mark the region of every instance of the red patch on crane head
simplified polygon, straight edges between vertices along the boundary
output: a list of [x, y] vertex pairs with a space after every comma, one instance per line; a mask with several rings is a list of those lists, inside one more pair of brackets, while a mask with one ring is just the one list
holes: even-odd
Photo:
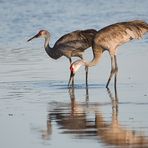
[[74, 68], [72, 64], [70, 67], [70, 70], [73, 74], [74, 72]]
[[41, 30], [38, 32], [38, 36], [45, 35], [47, 34], [47, 31], [45, 30]]

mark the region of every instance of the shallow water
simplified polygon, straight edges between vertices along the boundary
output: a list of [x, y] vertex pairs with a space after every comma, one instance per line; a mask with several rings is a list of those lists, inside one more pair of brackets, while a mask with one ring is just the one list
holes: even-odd
[[[116, 22], [134, 19], [142, 19], [148, 22], [148, 1], [142, 1], [136, 0], [124, 1], [112, 0], [114, 1], [94, 0], [90, 1], [86, 0], [61, 1], [49, 0], [43, 0], [41, 1], [31, 0], [27, 2], [23, 0], [6, 1], [0, 0], [0, 19], [1, 23], [0, 28], [0, 104], [0, 147], [6, 148], [13, 147], [18, 148], [29, 147], [34, 148], [49, 147], [53, 148], [58, 147], [95, 147], [99, 148], [106, 147], [148, 147], [148, 120], [147, 116], [148, 112], [148, 78], [147, 80], [148, 70], [147, 66], [148, 60], [148, 34], [142, 40], [134, 41], [120, 47], [118, 54], [118, 64], [119, 68], [117, 94], [113, 90], [113, 81], [110, 86], [110, 90], [105, 90], [105, 85], [110, 69], [110, 64], [109, 55], [105, 52], [99, 65], [89, 69], [89, 85], [87, 90], [85, 87], [84, 69], [82, 67], [76, 76], [75, 83], [76, 81], [75, 89], [68, 89], [67, 84], [69, 73], [69, 61], [64, 57], [56, 61], [47, 56], [43, 48], [43, 42], [41, 38], [28, 43], [26, 42], [28, 38], [32, 36], [41, 29], [46, 29], [50, 31], [52, 35], [51, 46], [62, 35], [73, 30], [91, 28], [99, 29], [109, 24]], [[86, 51], [85, 57], [89, 60], [93, 57], [91, 50]]]

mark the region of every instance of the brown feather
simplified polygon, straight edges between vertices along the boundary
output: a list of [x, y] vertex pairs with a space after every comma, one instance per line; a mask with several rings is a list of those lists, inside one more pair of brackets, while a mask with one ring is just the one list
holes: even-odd
[[[79, 68], [80, 66], [84, 65], [87, 67], [95, 66], [100, 60], [102, 55], [103, 51], [108, 50], [110, 54], [111, 60], [111, 70], [110, 75], [107, 82], [106, 87], [107, 88], [114, 74], [115, 78], [114, 81], [115, 85], [114, 86], [116, 90], [116, 82], [117, 74], [118, 70], [117, 61], [116, 55], [117, 47], [133, 39], [140, 39], [147, 31], [148, 33], [148, 25], [146, 22], [139, 20], [135, 20], [133, 21], [125, 22], [121, 22], [110, 25], [99, 30], [94, 38], [93, 44], [92, 45], [93, 55], [93, 59], [89, 62], [87, 62], [83, 60], [78, 60], [74, 62], [73, 62], [71, 66], [75, 67], [75, 73]], [[87, 74], [86, 76], [86, 85], [87, 83]]]
[[148, 33], [148, 25], [147, 23], [143, 21], [136, 20], [134, 21], [126, 22], [122, 22], [114, 24], [113, 24], [102, 29], [98, 31], [96, 35], [94, 40], [94, 44], [98, 44], [99, 45], [105, 49], [109, 49], [108, 50], [112, 49], [116, 49], [116, 48], [124, 43], [125, 43], [132, 39], [138, 39], [142, 37], [147, 31]]

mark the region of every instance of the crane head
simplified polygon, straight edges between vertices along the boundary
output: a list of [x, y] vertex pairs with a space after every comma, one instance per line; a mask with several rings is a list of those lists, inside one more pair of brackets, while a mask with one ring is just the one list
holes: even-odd
[[70, 85], [74, 80], [74, 78], [75, 72], [74, 65], [71, 64], [70, 67], [70, 76], [68, 84], [69, 87]]
[[82, 65], [86, 65], [86, 62], [83, 60], [78, 60], [74, 62], [70, 65], [70, 76], [68, 85], [68, 87], [73, 80], [74, 82], [74, 78], [75, 74], [79, 69]]
[[48, 31], [44, 30], [40, 30], [36, 35], [27, 40], [28, 42], [35, 38], [37, 38], [41, 37], [46, 38], [48, 36], [50, 36]]

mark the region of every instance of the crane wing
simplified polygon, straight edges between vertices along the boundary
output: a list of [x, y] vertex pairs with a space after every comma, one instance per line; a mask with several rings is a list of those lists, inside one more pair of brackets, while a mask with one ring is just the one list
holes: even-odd
[[133, 20], [135, 21], [125, 22], [121, 22], [114, 24], [110, 25], [99, 30], [94, 41], [97, 45], [97, 43], [100, 44], [103, 48], [110, 49], [114, 49], [118, 46], [122, 45], [124, 43], [128, 42], [129, 40], [136, 39], [140, 39], [147, 31], [148, 33], [148, 24], [146, 22], [138, 20]]
[[59, 39], [57, 41], [54, 46], [57, 46], [61, 44], [68, 44], [68, 46], [71, 44], [73, 44], [72, 46], [74, 47], [74, 43], [78, 42], [81, 43], [79, 42], [84, 43], [84, 42], [90, 45], [89, 46], [93, 45], [92, 44], [92, 41], [94, 37], [97, 32], [96, 30], [92, 29], [88, 29], [86, 30], [80, 30], [74, 31], [63, 36]]

